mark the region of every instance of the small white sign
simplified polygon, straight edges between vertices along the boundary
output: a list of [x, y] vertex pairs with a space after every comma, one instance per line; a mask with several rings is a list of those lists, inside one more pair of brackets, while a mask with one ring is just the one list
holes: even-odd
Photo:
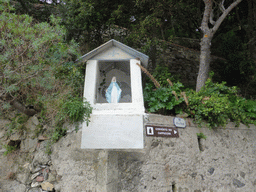
[[185, 128], [186, 126], [186, 121], [182, 118], [175, 117], [173, 121], [175, 126], [181, 128]]
[[147, 135], [154, 135], [154, 131], [153, 127], [147, 127]]

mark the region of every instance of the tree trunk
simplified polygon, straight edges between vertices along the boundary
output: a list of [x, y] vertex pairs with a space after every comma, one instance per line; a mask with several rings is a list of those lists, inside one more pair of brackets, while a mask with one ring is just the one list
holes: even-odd
[[197, 79], [197, 83], [196, 90], [197, 92], [204, 86], [206, 81], [208, 77], [210, 67], [211, 53], [210, 49], [211, 45], [212, 36], [210, 33], [209, 35], [205, 34], [203, 38], [201, 40], [200, 47], [201, 45], [200, 54], [200, 62], [199, 71]]
[[[206, 81], [208, 77], [210, 65], [210, 53], [211, 41], [215, 33], [225, 18], [235, 6], [239, 4], [242, 0], [235, 0], [229, 7], [225, 9], [224, 4], [225, 0], [221, 1], [218, 6], [219, 6], [222, 12], [222, 14], [216, 21], [212, 20], [214, 19], [214, 13], [213, 4], [214, 0], [204, 0], [205, 6], [204, 14], [203, 17], [200, 29], [203, 33], [203, 37], [201, 40], [201, 44], [200, 62], [199, 71], [197, 79], [196, 91], [198, 92], [204, 86]], [[210, 22], [213, 27], [211, 28], [210, 29], [208, 24], [209, 24]]]
[[207, 80], [210, 66], [210, 53], [211, 42], [213, 34], [212, 30], [209, 29], [208, 23], [210, 20], [212, 10], [213, 2], [212, 0], [205, 0], [205, 8], [203, 17], [201, 25], [201, 27], [200, 27], [203, 33], [203, 37], [201, 40], [200, 47], [201, 45], [200, 52], [200, 60], [199, 71], [197, 79], [196, 91], [198, 92], [205, 84], [206, 80]]

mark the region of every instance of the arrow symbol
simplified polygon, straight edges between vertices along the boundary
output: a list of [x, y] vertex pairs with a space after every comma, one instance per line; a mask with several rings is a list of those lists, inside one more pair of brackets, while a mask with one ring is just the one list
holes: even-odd
[[176, 134], [178, 132], [174, 130], [174, 134]]

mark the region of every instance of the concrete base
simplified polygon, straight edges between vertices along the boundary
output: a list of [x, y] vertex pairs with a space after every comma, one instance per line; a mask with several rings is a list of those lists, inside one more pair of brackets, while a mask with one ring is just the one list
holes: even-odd
[[85, 122], [83, 125], [81, 146], [82, 149], [143, 149], [144, 145], [143, 132], [143, 115], [135, 115], [129, 114], [131, 115], [91, 115], [91, 121], [87, 127]]

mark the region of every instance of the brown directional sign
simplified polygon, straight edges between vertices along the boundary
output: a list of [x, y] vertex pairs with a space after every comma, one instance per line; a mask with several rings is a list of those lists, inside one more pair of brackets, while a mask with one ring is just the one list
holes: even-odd
[[146, 136], [163, 137], [179, 137], [179, 133], [177, 128], [171, 127], [167, 127], [151, 125], [147, 125], [145, 126], [146, 128]]

